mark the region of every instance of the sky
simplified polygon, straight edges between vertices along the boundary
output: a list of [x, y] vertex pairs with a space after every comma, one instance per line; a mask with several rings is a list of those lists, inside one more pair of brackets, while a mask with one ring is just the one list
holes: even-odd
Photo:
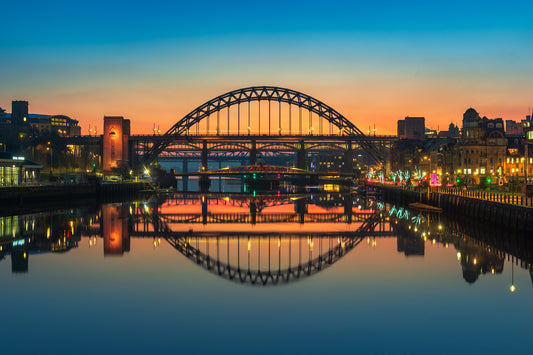
[[446, 129], [451, 122], [460, 123], [465, 110], [473, 106], [483, 117], [522, 120], [533, 105], [533, 3], [529, 1], [488, 2], [484, 1], [366, 1], [362, 2], [316, 1], [224, 2], [200, 1], [148, 2], [97, 0], [89, 2], [65, 1], [4, 1], [0, 6], [0, 106], [11, 113], [11, 100], [29, 100], [30, 113], [64, 114], [80, 121], [83, 134], [88, 134], [89, 125], [102, 133], [103, 115], [119, 115], [131, 120], [133, 134], [150, 133], [155, 123], [164, 132], [185, 115], [208, 100], [231, 90], [256, 85], [273, 85], [297, 90], [324, 102], [338, 111], [364, 131], [375, 124], [378, 134], [395, 134], [397, 121], [407, 116], [425, 116], [427, 127]]

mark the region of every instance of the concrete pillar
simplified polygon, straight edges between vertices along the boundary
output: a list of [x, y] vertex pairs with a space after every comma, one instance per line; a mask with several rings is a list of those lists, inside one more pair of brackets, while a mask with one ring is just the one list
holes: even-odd
[[208, 210], [208, 204], [207, 197], [204, 195], [201, 196], [202, 212], [202, 224], [207, 224]]
[[347, 144], [347, 149], [344, 153], [343, 158], [343, 165], [342, 172], [347, 173], [352, 173], [353, 171], [353, 146], [351, 141], [350, 140]]
[[[188, 191], [188, 176], [183, 176], [182, 179], [182, 190], [184, 191]], [[182, 167], [182, 171], [183, 173], [187, 173], [188, 171], [188, 161], [186, 158], [183, 160]]]
[[297, 153], [297, 168], [306, 170], [306, 154], [305, 145], [303, 140], [300, 141], [300, 146]]
[[353, 196], [350, 194], [344, 196], [343, 204], [344, 210], [344, 215], [346, 216], [346, 220], [349, 225], [352, 221], [353, 213]]
[[307, 212], [307, 204], [305, 199], [301, 198], [295, 201], [295, 207], [296, 211], [299, 216], [299, 222], [300, 224], [304, 224], [305, 220], [305, 215]]
[[204, 139], [202, 149], [202, 153], [201, 160], [202, 158], [201, 169], [203, 171], [207, 171], [208, 169], [208, 156], [207, 141], [205, 140]]
[[[219, 185], [218, 187], [219, 193], [222, 192], [222, 187], [221, 189], [222, 182], [222, 178], [223, 177], [219, 176], [218, 181], [218, 185]], [[222, 162], [220, 159], [218, 162], [218, 169], [220, 170], [222, 167]]]
[[250, 208], [251, 224], [254, 225], [256, 224], [257, 210], [257, 208], [255, 202], [250, 202]]
[[257, 162], [257, 152], [256, 141], [254, 140], [252, 140], [252, 145], [250, 153], [250, 165], [255, 165]]

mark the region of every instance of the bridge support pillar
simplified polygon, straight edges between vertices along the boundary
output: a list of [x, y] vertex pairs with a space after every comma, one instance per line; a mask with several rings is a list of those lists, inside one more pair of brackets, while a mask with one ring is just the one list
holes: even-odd
[[255, 165], [257, 162], [257, 152], [256, 141], [254, 140], [253, 139], [251, 143], [250, 158], [250, 165]]
[[254, 225], [256, 224], [257, 214], [257, 207], [254, 201], [250, 203], [250, 208], [251, 224]]
[[201, 197], [202, 209], [202, 224], [207, 224], [208, 210], [208, 204], [206, 195], [202, 195]]
[[343, 166], [342, 171], [345, 173], [353, 173], [353, 145], [351, 141], [350, 140], [347, 144], [347, 150], [344, 154], [343, 159]]
[[343, 204], [344, 210], [344, 214], [346, 218], [346, 222], [349, 224], [353, 223], [352, 222], [353, 212], [353, 195], [349, 194], [348, 194], [344, 196]]
[[203, 171], [207, 171], [208, 169], [208, 155], [207, 142], [205, 139], [203, 142], [202, 149], [202, 153], [201, 158], [202, 162], [201, 169]]
[[305, 216], [307, 212], [307, 204], [305, 199], [301, 198], [295, 201], [296, 206], [295, 207], [297, 214], [298, 212], [299, 218], [299, 222], [300, 224], [304, 224], [305, 220]]
[[[221, 193], [222, 191], [222, 176], [219, 176], [218, 179], [218, 192]], [[219, 160], [218, 165], [218, 166], [219, 171], [222, 167], [222, 161]]]
[[300, 142], [300, 146], [297, 153], [297, 168], [306, 170], [306, 152], [304, 142], [302, 139]]
[[[188, 191], [188, 176], [183, 176], [182, 179], [182, 189], [184, 192]], [[183, 161], [182, 171], [183, 173], [187, 173], [188, 171], [188, 160], [185, 158]]]

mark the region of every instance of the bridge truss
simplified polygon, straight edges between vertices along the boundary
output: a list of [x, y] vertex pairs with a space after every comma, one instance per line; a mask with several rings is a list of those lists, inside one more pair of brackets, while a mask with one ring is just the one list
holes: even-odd
[[[304, 137], [316, 135], [323, 136], [353, 138], [360, 147], [376, 162], [383, 163], [384, 155], [364, 133], [345, 117], [328, 105], [310, 96], [294, 90], [270, 86], [256, 86], [231, 91], [210, 100], [196, 108], [180, 120], [173, 126], [156, 142], [144, 151], [141, 163], [148, 164], [156, 160], [159, 155], [173, 145], [181, 137], [202, 136], [233, 136], [230, 146], [225, 147], [226, 150], [253, 150], [253, 148], [243, 144], [235, 138], [240, 136], [257, 137], [270, 137], [271, 141], [268, 145], [273, 149], [277, 149], [276, 144], [284, 149], [288, 148], [286, 143], [280, 141], [280, 137], [285, 135], [292, 137], [297, 136]], [[301, 150], [303, 142], [300, 138], [297, 142]], [[349, 147], [346, 149], [351, 149], [351, 142], [348, 138]], [[263, 106], [263, 119], [260, 117]], [[307, 117], [303, 114], [303, 110], [307, 112]], [[258, 103], [252, 108], [252, 103]], [[252, 110], [254, 119], [252, 122]], [[250, 142], [252, 146], [255, 141]], [[245, 129], [241, 130], [243, 125]]]

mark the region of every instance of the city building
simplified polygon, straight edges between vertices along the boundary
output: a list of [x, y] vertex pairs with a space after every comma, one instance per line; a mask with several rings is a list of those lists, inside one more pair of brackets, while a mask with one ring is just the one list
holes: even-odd
[[525, 164], [524, 169], [525, 173], [524, 180], [526, 184], [533, 184], [533, 119], [529, 114], [523, 122], [524, 138], [523, 142], [524, 154], [524, 160]]
[[504, 166], [507, 153], [507, 141], [504, 129], [504, 123], [501, 118], [493, 119], [489, 119], [485, 117], [481, 118], [475, 109], [470, 108], [463, 114], [463, 125], [458, 152], [459, 164], [456, 175], [467, 183], [474, 184], [480, 184], [482, 181], [494, 183], [499, 179], [504, 178]]
[[521, 122], [517, 122], [513, 120], [506, 120], [505, 122], [506, 126], [505, 133], [506, 131], [506, 135], [521, 135], [524, 133], [523, 128], [523, 121]]
[[440, 131], [438, 134], [439, 137], [446, 138], [459, 138], [460, 134], [460, 130], [459, 127], [452, 123], [450, 123], [450, 124], [447, 131]]
[[395, 173], [399, 171], [408, 172], [413, 176], [415, 172], [420, 180], [424, 176], [430, 177], [434, 173], [438, 176], [438, 183], [443, 184], [449, 184], [454, 182], [454, 172], [459, 163], [457, 156], [458, 146], [456, 138], [429, 138], [423, 141], [417, 140], [400, 140], [396, 142], [391, 150], [391, 170]]
[[42, 135], [56, 134], [63, 137], [70, 136], [81, 136], [81, 128], [78, 124], [78, 121], [64, 115], [34, 114], [28, 112], [28, 101], [12, 101], [12, 113], [6, 113], [4, 109], [0, 109], [0, 124], [9, 124], [19, 128], [19, 129], [23, 135], [34, 134], [43, 136]]
[[344, 163], [344, 158], [342, 153], [326, 152], [320, 152], [315, 156], [316, 161], [316, 165], [315, 169], [320, 172], [343, 171]]
[[28, 113], [29, 113], [28, 109], [29, 105], [28, 106], [28, 101], [14, 100], [16, 101], [12, 101], [11, 123], [17, 125], [21, 125], [26, 123], [28, 118]]
[[404, 120], [398, 120], [397, 125], [397, 134], [399, 139], [416, 139], [421, 140], [425, 139], [425, 117], [411, 117], [407, 116]]
[[24, 185], [27, 184], [35, 184], [40, 182], [40, 171], [43, 166], [32, 161], [28, 160], [21, 156], [17, 156], [11, 153], [5, 152], [0, 152], [0, 187]]

